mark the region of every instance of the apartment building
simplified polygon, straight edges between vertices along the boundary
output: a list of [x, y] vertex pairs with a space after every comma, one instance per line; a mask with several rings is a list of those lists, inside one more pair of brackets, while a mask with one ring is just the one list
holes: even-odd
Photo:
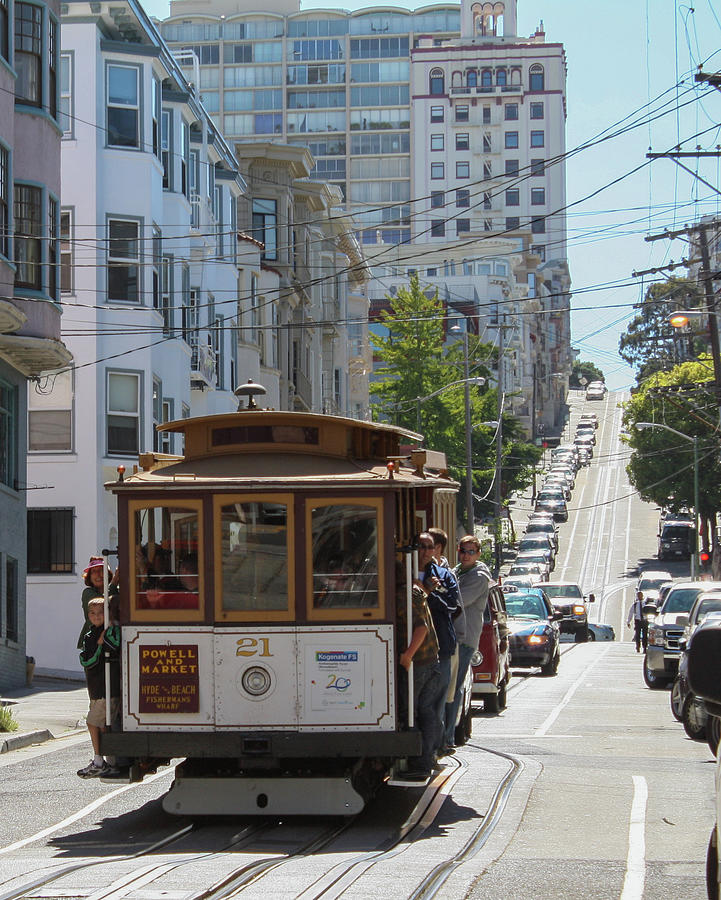
[[[376, 276], [369, 286], [373, 315], [397, 276], [405, 280], [414, 269], [429, 288], [437, 287], [450, 307], [473, 309], [470, 329], [500, 341], [494, 318], [497, 305], [504, 324], [514, 323], [505, 346], [517, 348], [509, 363], [514, 409], [534, 435], [538, 424], [554, 424], [559, 419], [571, 361], [565, 202], [565, 57], [561, 43], [548, 43], [541, 24], [528, 39], [517, 35], [517, 0], [433, 4], [415, 11], [373, 6], [357, 10], [301, 10], [293, 0], [282, 0], [261, 11], [253, 0], [171, 0], [171, 15], [159, 26], [169, 44], [192, 53], [198, 60], [197, 77], [203, 99], [225, 137], [236, 142], [269, 139], [309, 149], [316, 161], [310, 177], [338, 185], [358, 226], [358, 236]], [[489, 267], [492, 275], [506, 268], [505, 299], [487, 293], [482, 279]]]
[[[0, 690], [26, 683], [26, 562], [27, 524], [26, 501], [35, 486], [26, 473], [28, 438], [27, 387], [42, 389], [49, 381], [45, 374], [72, 363], [72, 355], [61, 339], [61, 311], [58, 273], [60, 212], [60, 110], [59, 2], [15, 2], [0, 3]], [[31, 444], [39, 428], [62, 428], [62, 422], [50, 421], [43, 410], [34, 410], [29, 419]]]
[[[116, 478], [118, 465], [131, 471], [141, 452], [180, 453], [179, 435], [156, 433], [156, 424], [194, 414], [225, 412], [236, 408], [238, 284], [237, 200], [246, 188], [233, 154], [189, 88], [178, 65], [140, 5], [133, 1], [94, 3], [69, 1], [62, 11], [62, 182], [60, 216], [60, 290], [64, 305], [63, 335], [75, 363], [29, 393], [30, 436], [28, 476], [37, 487], [28, 500], [27, 617], [29, 651], [42, 671], [78, 669], [76, 642], [81, 623], [80, 576], [89, 556], [117, 546], [117, 518], [113, 500], [102, 485]], [[32, 421], [39, 412], [45, 418], [35, 428]]]
[[240, 347], [246, 362], [242, 372], [260, 381], [268, 392], [266, 403], [273, 407], [361, 417], [368, 407], [368, 374], [371, 362], [364, 355], [368, 313], [367, 285], [369, 274], [350, 218], [339, 209], [343, 197], [337, 187], [308, 179], [315, 160], [306, 146], [267, 142], [248, 142], [236, 145], [240, 168], [250, 188], [239, 204], [239, 224], [242, 238], [251, 235], [260, 247], [261, 271], [259, 280], [252, 274], [239, 291], [252, 297], [247, 321], [241, 320], [239, 332]]

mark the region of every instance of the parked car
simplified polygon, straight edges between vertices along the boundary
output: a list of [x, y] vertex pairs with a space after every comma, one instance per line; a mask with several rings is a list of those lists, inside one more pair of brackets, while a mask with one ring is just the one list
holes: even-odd
[[544, 580], [548, 579], [554, 567], [551, 548], [547, 548], [543, 550], [536, 549], [517, 554], [513, 564], [515, 566], [529, 563], [538, 565], [542, 570], [544, 574]]
[[544, 583], [544, 589], [555, 610], [561, 614], [559, 627], [562, 633], [570, 633], [574, 635], [576, 641], [583, 642], [589, 640], [587, 603], [595, 602], [595, 597], [592, 593], [585, 597], [578, 583], [558, 581]]
[[[696, 630], [688, 656], [688, 677], [691, 690], [705, 702], [709, 715], [716, 719], [721, 718], [721, 622], [709, 621]], [[715, 784], [715, 795], [716, 819], [709, 841], [706, 865], [706, 878], [707, 896], [713, 900], [719, 900], [721, 871], [718, 863], [719, 829], [721, 822], [721, 765], [717, 750], [717, 758]]]
[[661, 587], [666, 583], [672, 581], [673, 576], [670, 572], [662, 570], [643, 570], [640, 575], [636, 585], [636, 591], [642, 591], [644, 595], [644, 600], [658, 600]]
[[580, 416], [579, 423], [588, 423], [593, 425], [596, 430], [599, 426], [598, 417], [595, 413], [584, 413]]
[[574, 466], [561, 463], [553, 463], [548, 471], [548, 475], [560, 475], [564, 476], [568, 484], [571, 489], [575, 488], [576, 470]]
[[578, 425], [576, 432], [576, 437], [590, 437], [591, 442], [595, 447], [596, 441], [595, 430], [594, 426], [589, 424], [588, 426]]
[[[680, 641], [680, 658], [678, 672], [674, 680], [670, 694], [671, 711], [675, 718], [682, 723], [685, 733], [691, 740], [706, 741], [708, 737], [709, 716], [704, 701], [693, 692], [688, 681], [688, 660], [692, 645], [693, 632], [688, 638], [684, 637]], [[699, 622], [699, 626], [710, 620], [719, 620], [721, 612], [710, 612]], [[693, 606], [697, 607], [703, 595], [699, 595]]]
[[659, 608], [651, 602], [647, 603], [651, 618], [648, 631], [648, 645], [644, 656], [643, 673], [645, 684], [652, 689], [664, 687], [675, 678], [678, 671], [680, 655], [680, 642], [688, 621], [688, 615], [699, 594], [709, 591], [721, 589], [721, 582], [682, 581], [674, 583]]
[[560, 659], [559, 630], [557, 622], [559, 616], [541, 591], [515, 592], [507, 593], [505, 598], [510, 634], [509, 638], [512, 667], [540, 667], [543, 675], [551, 676], [556, 675]]
[[579, 462], [581, 467], [587, 467], [590, 463], [591, 456], [588, 451], [585, 447], [579, 447]]
[[585, 449], [590, 458], [592, 458], [594, 453], [593, 449], [593, 445], [595, 442], [595, 437], [592, 442], [591, 438], [584, 435], [575, 437], [574, 442], [579, 449]]
[[531, 551], [539, 550], [544, 551], [550, 551], [552, 561], [555, 557], [556, 547], [553, 539], [548, 533], [529, 534], [527, 531], [522, 537], [518, 545], [518, 555]]
[[525, 537], [529, 537], [537, 535], [546, 535], [550, 540], [556, 551], [558, 551], [558, 531], [552, 516], [548, 518], [530, 519], [527, 525], [525, 533]]
[[588, 622], [588, 636], [589, 641], [615, 641], [615, 631], [611, 625], [603, 623], [592, 623]]
[[694, 523], [682, 520], [672, 519], [665, 519], [662, 524], [659, 535], [657, 556], [659, 560], [675, 558], [682, 558], [689, 559], [695, 547], [695, 539], [696, 535]]
[[572, 492], [564, 476], [549, 474], [544, 480], [542, 489], [547, 489], [560, 488], [563, 492], [565, 501], [567, 501], [571, 498]]
[[568, 461], [570, 460], [576, 469], [578, 466], [578, 448], [572, 443], [561, 445], [552, 451], [552, 458], [553, 462]]
[[604, 387], [600, 387], [592, 385], [589, 385], [586, 390], [585, 399], [590, 401], [603, 400], [606, 392]]
[[510, 657], [505, 594], [499, 585], [490, 587], [487, 606], [484, 615], [484, 623], [477, 650], [471, 660], [473, 684], [472, 695], [482, 697], [485, 711], [496, 713], [505, 708], [507, 703], [507, 689], [510, 677]]
[[533, 562], [514, 562], [511, 566], [508, 573], [508, 577], [512, 578], [516, 576], [529, 576], [533, 578], [534, 582], [541, 581], [546, 581], [548, 577], [546, 566]]
[[566, 503], [564, 499], [541, 499], [540, 494], [537, 499], [535, 509], [538, 511], [543, 511], [552, 512], [555, 521], [567, 522], [568, 518], [568, 511]]

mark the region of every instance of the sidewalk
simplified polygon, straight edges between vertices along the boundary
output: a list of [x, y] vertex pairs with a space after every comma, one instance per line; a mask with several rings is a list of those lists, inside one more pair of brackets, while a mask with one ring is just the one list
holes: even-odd
[[20, 727], [16, 732], [0, 732], [0, 753], [6, 752], [85, 730], [85, 717], [88, 707], [87, 689], [84, 682], [63, 680], [36, 676], [32, 685], [9, 691], [0, 697], [0, 704], [9, 706]]

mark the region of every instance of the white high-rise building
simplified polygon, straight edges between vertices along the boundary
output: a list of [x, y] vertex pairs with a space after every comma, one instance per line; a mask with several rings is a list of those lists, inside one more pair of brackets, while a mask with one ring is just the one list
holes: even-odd
[[434, 4], [412, 12], [401, 8], [372, 7], [356, 10], [301, 10], [296, 0], [278, 0], [262, 11], [254, 0], [171, 0], [171, 15], [160, 26], [169, 44], [193, 51], [199, 62], [197, 77], [204, 102], [227, 139], [237, 142], [273, 139], [310, 148], [316, 162], [311, 177], [332, 182], [342, 191], [377, 279], [370, 287], [371, 300], [381, 301], [389, 289], [408, 280], [408, 270], [417, 270], [422, 284], [438, 287], [451, 315], [466, 316], [469, 329], [493, 341], [502, 329], [513, 411], [523, 419], [530, 433], [558, 422], [571, 362], [565, 204], [565, 57], [562, 44], [546, 42], [542, 24], [530, 38], [517, 35], [517, 0]]

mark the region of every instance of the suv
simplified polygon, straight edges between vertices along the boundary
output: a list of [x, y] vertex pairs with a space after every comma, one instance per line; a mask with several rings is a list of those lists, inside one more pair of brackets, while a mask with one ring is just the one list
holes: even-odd
[[693, 522], [666, 519], [663, 523], [660, 530], [657, 556], [659, 560], [671, 558], [682, 558], [689, 559], [694, 549], [695, 528]]
[[492, 586], [489, 590], [488, 601], [484, 614], [484, 623], [477, 650], [473, 655], [471, 661], [473, 676], [473, 696], [483, 697], [484, 711], [497, 713], [506, 707], [507, 689], [510, 677], [509, 665], [510, 661], [506, 608], [503, 590], [498, 586]]
[[[696, 631], [688, 653], [688, 678], [691, 689], [695, 695], [703, 700], [709, 713], [713, 716], [721, 716], [721, 624], [717, 621], [707, 620]], [[708, 845], [706, 871], [707, 894], [708, 898], [719, 898], [721, 870], [718, 859], [719, 832], [721, 824], [721, 764], [718, 760], [718, 749], [715, 782], [716, 819]]]
[[576, 642], [584, 642], [589, 640], [588, 618], [587, 603], [596, 601], [594, 595], [590, 593], [586, 599], [579, 585], [576, 583], [560, 582], [547, 582], [542, 585], [543, 589], [556, 611], [562, 614], [559, 624], [561, 633], [574, 633]]
[[679, 643], [684, 634], [684, 630], [688, 622], [688, 615], [699, 594], [709, 591], [721, 589], [721, 582], [703, 581], [689, 581], [675, 583], [664, 599], [648, 629], [648, 643], [644, 659], [643, 674], [646, 685], [652, 689], [664, 687], [677, 675], [680, 656], [680, 648]]

